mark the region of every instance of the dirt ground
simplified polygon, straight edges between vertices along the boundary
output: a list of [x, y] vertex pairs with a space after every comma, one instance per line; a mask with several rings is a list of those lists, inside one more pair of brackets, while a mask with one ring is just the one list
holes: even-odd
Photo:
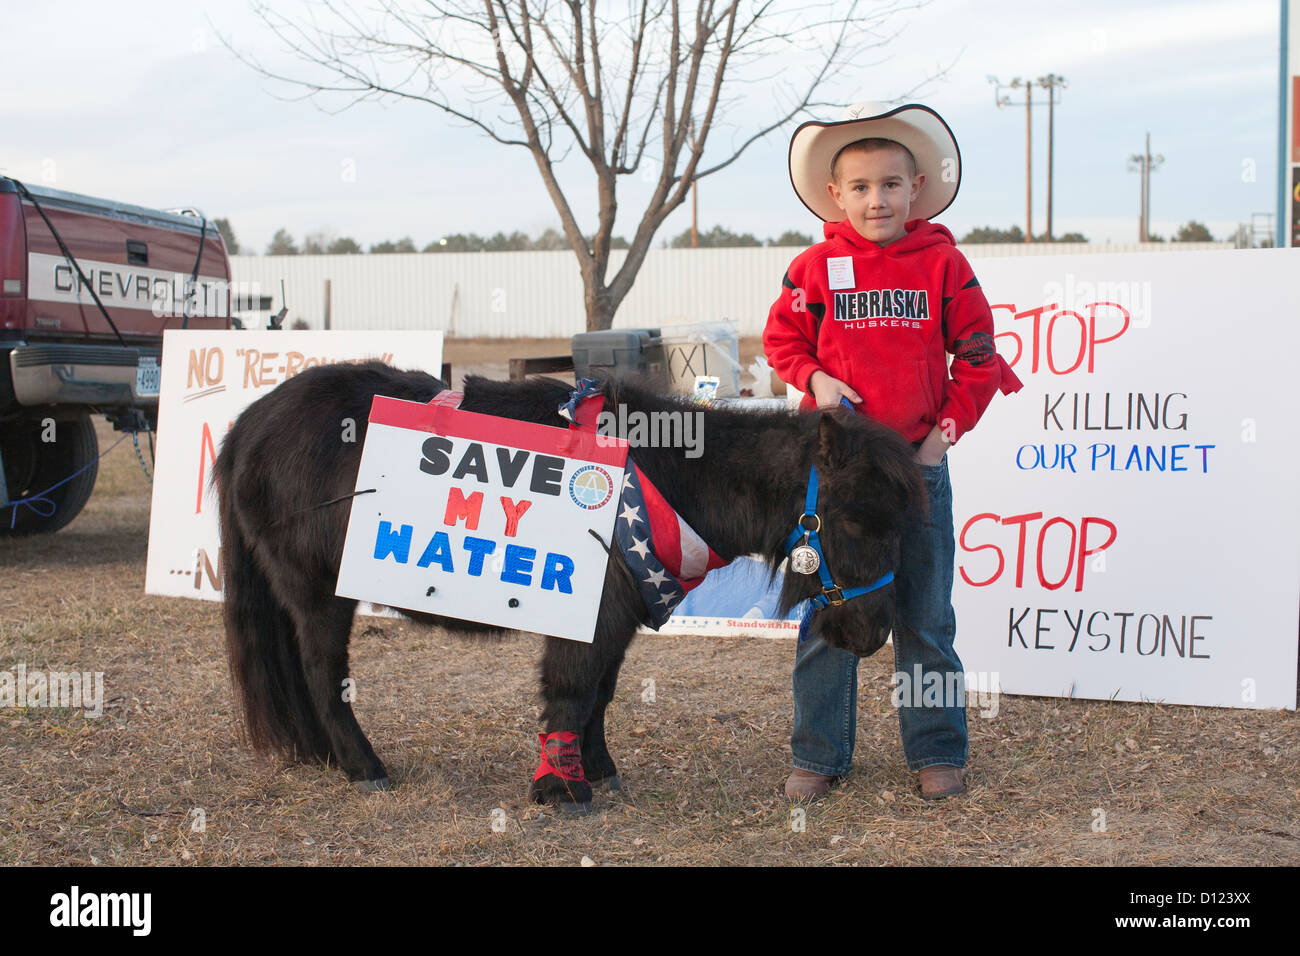
[[[645, 636], [632, 644], [609, 716], [609, 741], [627, 790], [598, 796], [589, 818], [562, 817], [524, 801], [537, 756], [536, 637], [475, 644], [392, 620], [361, 618], [353, 635], [358, 718], [390, 770], [394, 791], [361, 796], [336, 772], [263, 760], [243, 746], [224, 658], [217, 605], [143, 594], [150, 489], [128, 441], [104, 458], [96, 491], [83, 514], [56, 536], [0, 541], [0, 669], [103, 671], [106, 709], [99, 720], [50, 708], [0, 708], [0, 865], [25, 864], [740, 864], [1116, 864], [1277, 866], [1300, 864], [1300, 721], [1294, 713], [1003, 696], [993, 719], [971, 712], [971, 790], [964, 797], [932, 804], [921, 800], [903, 762], [895, 712], [889, 703], [890, 647], [862, 663], [855, 772], [823, 802], [793, 808], [778, 794], [789, 764], [791, 641]], [[508, 356], [565, 352], [564, 342], [477, 343], [452, 340], [446, 350], [458, 376], [473, 368], [503, 375]], [[104, 426], [100, 448], [117, 438]]]

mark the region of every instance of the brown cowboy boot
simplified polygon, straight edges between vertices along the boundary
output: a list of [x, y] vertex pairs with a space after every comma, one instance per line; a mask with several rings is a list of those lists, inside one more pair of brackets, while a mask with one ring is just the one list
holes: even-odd
[[918, 771], [922, 798], [928, 800], [936, 800], [963, 793], [966, 789], [963, 769], [955, 766], [938, 764], [926, 767]]
[[785, 796], [791, 800], [818, 799], [828, 794], [832, 782], [837, 778], [800, 769], [794, 769], [785, 784]]

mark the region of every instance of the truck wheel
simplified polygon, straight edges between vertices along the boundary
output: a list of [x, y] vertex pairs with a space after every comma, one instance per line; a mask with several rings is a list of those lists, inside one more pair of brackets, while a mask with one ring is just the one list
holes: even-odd
[[74, 519], [90, 498], [97, 476], [98, 443], [93, 424], [88, 414], [83, 413], [74, 418], [57, 420], [54, 426], [55, 441], [42, 441], [46, 431], [40, 418], [31, 418], [0, 424], [0, 454], [3, 458], [5, 479], [10, 500], [22, 499], [39, 493], [85, 468], [81, 473], [44, 495], [55, 506], [49, 516], [50, 505], [42, 501], [34, 502], [35, 508], [25, 505], [0, 509], [0, 536], [15, 536], [58, 531]]

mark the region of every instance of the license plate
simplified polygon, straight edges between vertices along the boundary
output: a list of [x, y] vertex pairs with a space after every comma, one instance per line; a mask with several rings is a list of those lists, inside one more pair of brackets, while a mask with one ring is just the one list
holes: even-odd
[[156, 359], [152, 357], [141, 357], [138, 362], [137, 370], [136, 389], [137, 396], [158, 396], [160, 391], [160, 379], [161, 371]]

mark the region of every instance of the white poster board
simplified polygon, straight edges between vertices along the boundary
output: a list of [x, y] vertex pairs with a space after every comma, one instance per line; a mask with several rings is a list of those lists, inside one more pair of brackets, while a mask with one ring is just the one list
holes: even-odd
[[244, 408], [288, 378], [316, 365], [379, 359], [402, 368], [422, 369], [436, 376], [441, 371], [443, 334], [437, 331], [414, 331], [166, 330], [164, 340], [156, 460], [153, 485], [145, 589], [148, 594], [220, 600], [220, 551], [216, 495], [209, 487], [212, 465], [225, 433]]
[[1300, 614], [1300, 454], [1294, 427], [1300, 413], [1293, 349], [1300, 251], [1245, 250], [979, 260], [978, 275], [994, 312], [998, 348], [1026, 385], [1019, 394], [997, 397], [979, 425], [950, 452], [957, 548], [957, 649], [967, 670], [997, 672], [1006, 693], [1258, 708], [1295, 708]]
[[594, 637], [627, 456], [627, 443], [585, 430], [570, 430], [463, 411], [443, 402], [418, 403], [376, 396], [369, 419], [336, 590], [338, 596], [591, 643]]

